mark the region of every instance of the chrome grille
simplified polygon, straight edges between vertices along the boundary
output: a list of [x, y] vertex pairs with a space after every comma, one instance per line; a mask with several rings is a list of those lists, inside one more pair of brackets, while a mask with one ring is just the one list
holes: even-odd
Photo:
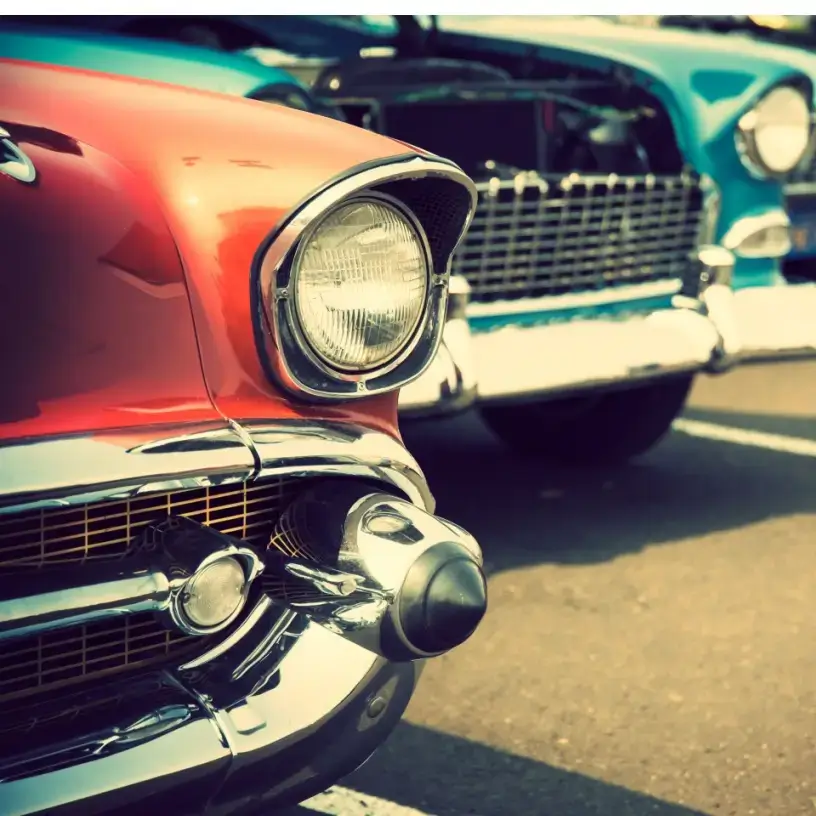
[[[170, 515], [183, 516], [220, 531], [265, 547], [284, 508], [304, 485], [304, 480], [279, 478], [259, 482], [153, 494], [123, 501], [105, 502], [70, 508], [55, 508], [0, 517], [0, 570], [12, 570], [36, 585], [39, 567], [63, 564], [81, 573], [83, 563], [108, 559], [120, 559], [132, 554], [140, 529]], [[167, 665], [192, 652], [201, 652], [207, 647], [207, 638], [192, 638], [167, 629], [149, 613], [136, 615], [0, 642], [0, 704], [23, 697], [47, 695], [51, 692], [114, 674]]]
[[473, 301], [487, 302], [602, 290], [608, 287], [680, 279], [688, 272], [706, 225], [703, 186], [699, 177], [690, 173], [677, 176], [541, 176], [529, 172], [509, 181], [492, 180], [478, 185], [480, 203], [468, 234], [458, 249], [452, 263], [452, 273], [463, 275], [471, 285]]
[[283, 508], [293, 496], [297, 480], [279, 478], [262, 482], [154, 494], [124, 501], [100, 503], [70, 508], [47, 509], [9, 516], [0, 516], [0, 569], [11, 566], [40, 566], [59, 563], [83, 563], [88, 561], [126, 557], [132, 550], [135, 533], [148, 524], [170, 515], [183, 516], [242, 539], [264, 544]]
[[181, 632], [173, 632], [163, 627], [153, 616], [141, 614], [0, 643], [0, 703], [61, 688], [126, 670], [137, 670], [153, 665], [159, 665], [193, 651], [203, 651], [206, 646], [205, 639], [185, 637]]

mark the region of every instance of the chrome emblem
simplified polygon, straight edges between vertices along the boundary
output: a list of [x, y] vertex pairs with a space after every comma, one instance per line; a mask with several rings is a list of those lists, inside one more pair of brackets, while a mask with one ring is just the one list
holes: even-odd
[[35, 167], [30, 159], [11, 139], [8, 131], [0, 126], [0, 173], [24, 183], [31, 183], [35, 181], [37, 176]]

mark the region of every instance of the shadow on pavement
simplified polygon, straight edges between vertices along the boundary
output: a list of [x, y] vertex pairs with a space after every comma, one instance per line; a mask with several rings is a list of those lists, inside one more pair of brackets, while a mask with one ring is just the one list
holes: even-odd
[[[673, 433], [645, 456], [624, 468], [569, 469], [511, 453], [486, 429], [474, 411], [448, 420], [403, 423], [404, 441], [423, 467], [438, 503], [437, 512], [470, 530], [484, 547], [488, 571], [509, 569], [534, 563], [597, 563], [653, 545], [735, 528], [774, 517], [813, 511], [816, 460]], [[755, 416], [690, 410], [687, 417], [737, 426], [760, 428]], [[795, 435], [816, 422], [791, 417], [787, 426], [777, 425], [775, 431]]]
[[667, 802], [579, 774], [513, 755], [476, 743], [402, 722], [383, 747], [370, 761], [340, 784], [358, 791], [374, 795], [437, 816], [585, 816], [703, 816], [703, 812]]

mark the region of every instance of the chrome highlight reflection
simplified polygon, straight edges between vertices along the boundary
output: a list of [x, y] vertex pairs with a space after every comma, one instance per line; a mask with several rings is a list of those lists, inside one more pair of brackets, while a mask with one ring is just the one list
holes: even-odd
[[778, 209], [754, 216], [747, 216], [736, 221], [722, 238], [722, 245], [739, 257], [750, 258], [781, 258], [791, 251], [790, 220], [785, 210]]
[[767, 360], [816, 356], [816, 284], [803, 283], [750, 288], [737, 291], [734, 296], [734, 307], [744, 346], [742, 356], [744, 360]]
[[282, 516], [270, 540], [262, 584], [270, 598], [291, 609], [298, 610], [335, 632], [374, 652], [398, 660], [426, 657], [440, 653], [462, 643], [477, 626], [486, 609], [486, 584], [481, 570], [482, 556], [475, 539], [456, 525], [431, 515], [403, 499], [371, 491], [364, 485], [333, 480], [322, 482], [299, 497]]
[[450, 280], [448, 303], [442, 341], [432, 363], [420, 377], [400, 390], [399, 407], [402, 414], [414, 417], [429, 414], [437, 415], [451, 413], [465, 409], [474, 402], [476, 395], [476, 374], [472, 348], [471, 330], [468, 321], [468, 310], [470, 287], [465, 278], [453, 275]]

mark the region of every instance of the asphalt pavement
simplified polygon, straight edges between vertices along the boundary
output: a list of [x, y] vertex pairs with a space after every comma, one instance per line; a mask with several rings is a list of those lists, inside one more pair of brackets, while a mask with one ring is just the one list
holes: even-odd
[[584, 471], [552, 468], [508, 453], [472, 414], [441, 422], [423, 421], [404, 427], [406, 442], [423, 466], [439, 502], [438, 511], [473, 531], [483, 545], [489, 577], [489, 611], [479, 631], [466, 645], [428, 665], [406, 719], [379, 753], [335, 790], [292, 812], [379, 816], [478, 814], [482, 816], [689, 816], [693, 814], [785, 816], [816, 813], [816, 361], [745, 367], [722, 377], [700, 379], [679, 428], [651, 453], [627, 468]]

